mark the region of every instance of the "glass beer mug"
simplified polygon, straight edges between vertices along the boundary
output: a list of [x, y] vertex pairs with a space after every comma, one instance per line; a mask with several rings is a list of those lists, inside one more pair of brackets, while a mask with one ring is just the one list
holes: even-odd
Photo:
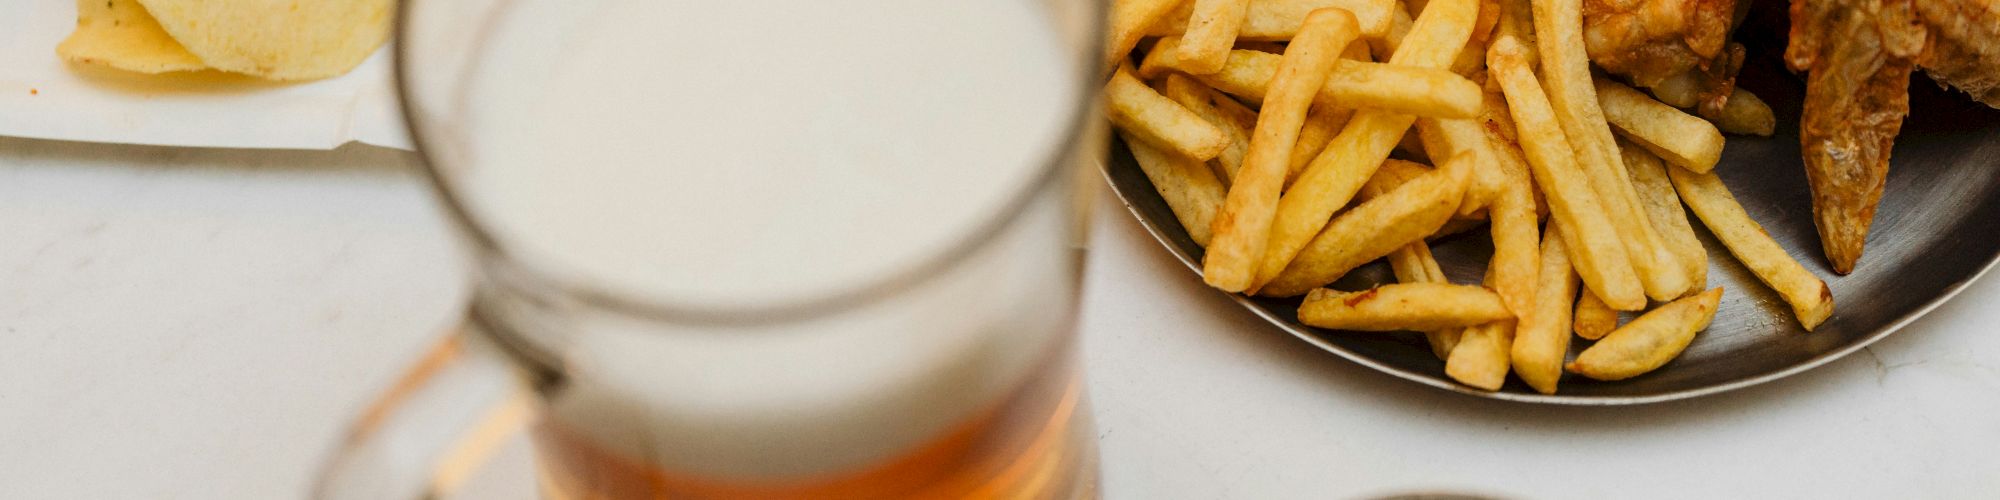
[[1080, 271], [1078, 172], [1094, 168], [1103, 144], [1093, 105], [1104, 2], [1049, 0], [682, 1], [678, 0], [403, 0], [395, 72], [406, 114], [444, 205], [466, 241], [477, 285], [465, 325], [361, 416], [315, 486], [317, 498], [450, 498], [503, 438], [528, 433], [542, 495], [549, 498], [771, 497], [1077, 498], [1095, 496], [1095, 448], [1081, 389], [1073, 336]]

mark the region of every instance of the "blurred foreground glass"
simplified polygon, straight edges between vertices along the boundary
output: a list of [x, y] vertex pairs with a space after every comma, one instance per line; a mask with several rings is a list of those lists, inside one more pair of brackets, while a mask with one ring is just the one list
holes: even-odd
[[1072, 339], [1080, 266], [1078, 173], [1093, 168], [1103, 145], [1091, 103], [1102, 3], [1055, 0], [896, 1], [404, 0], [397, 46], [397, 76], [405, 110], [436, 187], [471, 249], [477, 283], [467, 323], [360, 417], [315, 488], [318, 498], [449, 498], [501, 442], [526, 428], [532, 439], [543, 496], [554, 498], [761, 497], [1094, 498], [1095, 452]]

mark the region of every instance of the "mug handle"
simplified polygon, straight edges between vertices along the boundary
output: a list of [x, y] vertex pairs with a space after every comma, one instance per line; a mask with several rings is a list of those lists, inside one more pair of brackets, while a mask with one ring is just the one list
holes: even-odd
[[469, 322], [446, 335], [353, 422], [329, 460], [325, 462], [312, 490], [312, 498], [326, 500], [405, 498], [451, 498], [471, 474], [487, 463], [508, 439], [522, 431], [536, 413], [533, 392], [520, 383], [505, 355]]

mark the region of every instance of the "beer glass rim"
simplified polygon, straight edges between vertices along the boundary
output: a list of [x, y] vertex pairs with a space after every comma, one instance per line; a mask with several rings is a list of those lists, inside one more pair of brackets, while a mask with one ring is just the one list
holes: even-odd
[[[883, 276], [802, 300], [752, 305], [700, 306], [648, 298], [566, 278], [516, 258], [473, 213], [441, 168], [441, 160], [428, 145], [432, 137], [412, 104], [423, 99], [413, 88], [413, 70], [411, 14], [416, 0], [397, 2], [391, 72], [400, 117], [410, 136], [414, 150], [422, 160], [425, 180], [437, 194], [449, 219], [476, 251], [475, 260], [497, 259], [532, 286], [553, 292], [588, 307], [664, 322], [729, 325], [748, 325], [793, 322], [831, 315], [880, 301], [925, 283], [994, 243], [998, 235], [1024, 216], [1036, 198], [1061, 181], [1070, 153], [1080, 146], [1093, 115], [1096, 79], [1105, 37], [1097, 28], [1082, 34], [1082, 43], [1076, 46], [1075, 77], [1077, 85], [1060, 142], [1047, 153], [1036, 173], [1006, 198], [1007, 202], [940, 251], [932, 252]], [[1087, 2], [1084, 11], [1086, 26], [1101, 27], [1107, 22], [1108, 10], [1102, 2]], [[496, 9], [510, 9], [515, 0], [501, 0]], [[491, 16], [472, 22], [490, 25]], [[491, 33], [483, 29], [475, 36], [483, 39]]]

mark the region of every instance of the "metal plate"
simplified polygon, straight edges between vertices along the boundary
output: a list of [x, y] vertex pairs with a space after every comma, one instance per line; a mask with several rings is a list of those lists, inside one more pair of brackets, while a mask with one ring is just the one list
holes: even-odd
[[[1297, 299], [1232, 298], [1286, 332], [1344, 358], [1413, 382], [1466, 394], [1513, 401], [1577, 405], [1613, 405], [1657, 402], [1713, 394], [1773, 380], [1829, 362], [1885, 337], [1941, 303], [1989, 268], [2000, 254], [2000, 113], [1919, 76], [1911, 78], [1912, 109], [1892, 156], [1893, 166], [1864, 258], [1850, 276], [1833, 275], [1822, 254], [1811, 218], [1810, 200], [1799, 149], [1797, 125], [1804, 81], [1785, 70], [1780, 59], [1783, 38], [1749, 36], [1750, 56], [1738, 81], [1772, 105], [1780, 120], [1774, 138], [1731, 136], [1718, 172], [1749, 214], [1810, 271], [1828, 281], [1836, 301], [1836, 313], [1813, 333], [1803, 331], [1779, 296], [1760, 283], [1689, 214], [1711, 256], [1709, 285], [1727, 288], [1717, 318], [1680, 357], [1652, 373], [1619, 382], [1602, 382], [1566, 375], [1556, 395], [1540, 395], [1512, 377], [1499, 392], [1479, 391], [1450, 380], [1419, 334], [1335, 332], [1304, 326], [1296, 320]], [[1198, 274], [1202, 251], [1186, 234], [1121, 143], [1114, 139], [1105, 174], [1114, 190], [1156, 240]], [[1433, 242], [1436, 257], [1455, 283], [1477, 283], [1492, 249], [1484, 230]], [[1378, 262], [1352, 272], [1333, 287], [1352, 290], [1394, 280], [1385, 264]], [[1571, 357], [1589, 342], [1573, 341]], [[1745, 33], [1785, 33], [1782, 27]]]

